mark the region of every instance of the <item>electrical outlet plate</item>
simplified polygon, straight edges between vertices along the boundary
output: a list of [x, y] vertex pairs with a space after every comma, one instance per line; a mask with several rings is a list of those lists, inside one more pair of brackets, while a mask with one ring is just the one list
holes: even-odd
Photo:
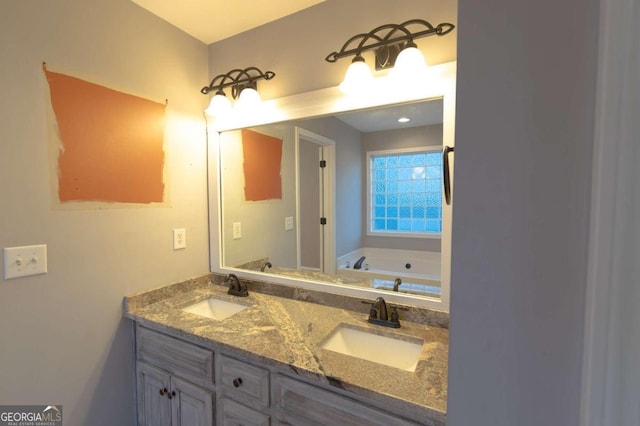
[[294, 218], [290, 216], [291, 217], [285, 217], [285, 230], [288, 231], [293, 230], [294, 228]]
[[43, 274], [47, 273], [47, 245], [36, 245], [4, 248], [4, 279], [9, 279], [33, 275]]
[[186, 248], [186, 233], [185, 228], [175, 228], [177, 229], [173, 229], [173, 246], [174, 250], [182, 249]]

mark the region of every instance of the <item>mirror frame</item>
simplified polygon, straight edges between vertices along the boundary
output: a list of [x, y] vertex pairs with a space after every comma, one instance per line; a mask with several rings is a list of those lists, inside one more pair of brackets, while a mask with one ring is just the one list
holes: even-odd
[[[403, 293], [397, 293], [365, 287], [350, 287], [333, 283], [307, 280], [222, 266], [221, 210], [220, 195], [221, 170], [219, 166], [220, 144], [220, 134], [224, 131], [288, 121], [321, 117], [349, 111], [372, 108], [439, 98], [443, 98], [443, 145], [455, 146], [455, 114], [456, 61], [430, 67], [430, 77], [428, 83], [405, 91], [382, 91], [374, 97], [361, 97], [357, 99], [344, 95], [337, 86], [262, 102], [264, 109], [259, 116], [244, 117], [228, 116], [221, 120], [207, 119], [207, 176], [208, 186], [210, 271], [221, 274], [234, 273], [240, 278], [274, 283], [289, 286], [367, 299], [374, 299], [381, 296], [390, 302], [449, 312], [451, 249], [451, 238], [442, 239], [441, 254], [442, 258], [441, 283], [441, 298], [435, 298]], [[452, 231], [451, 212], [443, 213], [443, 233]], [[443, 209], [452, 207], [443, 205]]]

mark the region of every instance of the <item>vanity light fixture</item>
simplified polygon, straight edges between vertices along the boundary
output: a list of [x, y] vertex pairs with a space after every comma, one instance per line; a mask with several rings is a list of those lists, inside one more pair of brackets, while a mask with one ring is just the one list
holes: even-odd
[[275, 77], [275, 73], [271, 71], [263, 72], [256, 67], [250, 67], [243, 69], [234, 69], [224, 74], [220, 74], [213, 78], [209, 84], [201, 89], [201, 93], [206, 95], [212, 92], [215, 93], [211, 100], [209, 105], [205, 111], [209, 116], [222, 116], [231, 111], [232, 106], [223, 89], [231, 87], [231, 95], [233, 99], [238, 99], [236, 103], [236, 108], [243, 110], [249, 110], [260, 104], [261, 100], [259, 93], [257, 91], [257, 81], [262, 79], [269, 80]]
[[391, 76], [396, 79], [404, 79], [423, 74], [426, 67], [424, 58], [413, 39], [434, 35], [442, 36], [451, 32], [456, 27], [449, 23], [442, 23], [435, 26], [422, 19], [413, 19], [399, 24], [387, 24], [379, 26], [368, 33], [355, 35], [345, 42], [340, 51], [330, 53], [324, 60], [332, 63], [344, 57], [354, 56], [343, 81], [340, 85], [341, 89], [347, 94], [360, 93], [369, 88], [373, 78], [371, 70], [365, 63], [362, 53], [371, 50], [375, 50], [375, 64], [376, 70], [392, 68]]

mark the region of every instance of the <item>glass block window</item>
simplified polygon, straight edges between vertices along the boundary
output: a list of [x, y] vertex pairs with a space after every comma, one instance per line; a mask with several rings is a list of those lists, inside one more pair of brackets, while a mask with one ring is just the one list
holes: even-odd
[[442, 227], [442, 155], [439, 150], [421, 149], [378, 151], [368, 153], [369, 211], [369, 233], [390, 235], [411, 234], [415, 236], [441, 233]]

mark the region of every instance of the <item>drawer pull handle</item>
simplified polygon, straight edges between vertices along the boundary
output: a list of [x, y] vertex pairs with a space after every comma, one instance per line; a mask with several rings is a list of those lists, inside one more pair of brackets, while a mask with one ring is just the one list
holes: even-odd
[[243, 382], [242, 378], [237, 378], [233, 380], [233, 385], [235, 388], [239, 388], [242, 384]]
[[176, 393], [177, 392], [173, 391], [167, 395], [169, 399], [174, 399], [172, 398], [176, 396]]
[[168, 393], [168, 392], [167, 388], [162, 388], [164, 389], [160, 389], [159, 392], [161, 396], [163, 396]]

